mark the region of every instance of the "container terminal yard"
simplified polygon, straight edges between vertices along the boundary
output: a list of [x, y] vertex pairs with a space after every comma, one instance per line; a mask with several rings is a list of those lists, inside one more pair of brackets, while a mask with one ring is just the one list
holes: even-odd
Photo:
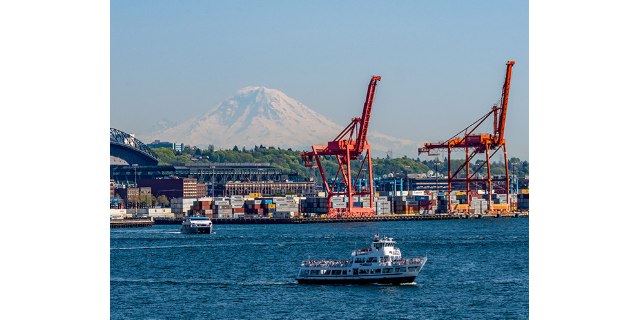
[[[184, 217], [210, 217], [214, 224], [233, 223], [301, 223], [489, 218], [528, 217], [529, 203], [529, 190], [520, 188], [512, 180], [510, 175], [504, 134], [511, 76], [514, 61], [508, 61], [500, 100], [484, 115], [446, 141], [426, 144], [417, 150], [419, 154], [426, 153], [430, 156], [446, 154], [448, 173], [441, 187], [438, 182], [435, 190], [402, 190], [378, 191], [372, 172], [371, 148], [367, 140], [367, 135], [377, 83], [382, 80], [380, 76], [371, 76], [361, 116], [352, 119], [350, 124], [332, 140], [322, 145], [312, 145], [310, 151], [299, 154], [305, 166], [318, 169], [321, 179], [319, 187], [315, 182], [292, 182], [268, 164], [222, 164], [170, 166], [158, 166], [158, 159], [152, 150], [134, 137], [116, 129], [111, 128], [111, 190], [112, 206], [110, 214], [113, 228], [150, 226], [154, 223], [161, 224], [181, 223]], [[145, 193], [170, 198], [170, 207], [156, 207], [140, 208], [137, 201], [133, 209], [122, 208], [119, 199], [137, 198]], [[500, 151], [504, 158], [506, 174], [501, 176], [491, 175], [491, 158]], [[451, 167], [451, 152], [465, 151], [465, 159], [458, 168]], [[487, 119], [493, 119], [493, 133], [481, 133], [476, 131]], [[329, 157], [338, 163], [338, 171], [330, 174], [323, 164]], [[485, 161], [472, 173], [469, 165], [477, 155]], [[134, 188], [116, 188], [123, 183], [129, 185], [133, 179]], [[488, 174], [482, 176], [477, 173], [483, 166]], [[123, 164], [114, 164], [113, 157], [121, 160]], [[359, 161], [353, 167], [352, 161]]]
[[[301, 197], [290, 195], [282, 197], [264, 197], [260, 194], [241, 195], [228, 197], [182, 198], [173, 199], [169, 208], [111, 209], [111, 228], [143, 227], [159, 224], [180, 224], [185, 216], [199, 216], [212, 218], [213, 224], [280, 223], [310, 223], [427, 220], [482, 218], [528, 217], [528, 190], [521, 190], [522, 193], [516, 195], [488, 194], [473, 193], [468, 196], [463, 192], [454, 192], [451, 202], [455, 209], [451, 212], [447, 209], [449, 202], [449, 194], [438, 195], [426, 193], [422, 191], [405, 191], [396, 196], [379, 194], [374, 197], [373, 208], [369, 207], [370, 201], [365, 197], [356, 197], [353, 205], [357, 208], [373, 209], [374, 215], [343, 215], [339, 217], [329, 217], [330, 208], [326, 207], [326, 197]], [[332, 197], [330, 203], [333, 208], [343, 208], [347, 205], [345, 197]], [[493, 212], [488, 209], [491, 205]]]

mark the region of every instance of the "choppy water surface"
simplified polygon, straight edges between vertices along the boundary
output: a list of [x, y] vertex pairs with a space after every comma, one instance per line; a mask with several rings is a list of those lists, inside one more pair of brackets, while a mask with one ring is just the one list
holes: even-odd
[[[184, 235], [179, 233], [180, 225], [158, 225], [151, 228], [111, 229], [111, 319], [118, 319], [343, 319], [451, 319], [455, 318], [486, 319], [528, 319], [529, 256], [528, 218], [500, 219], [285, 225], [214, 225], [214, 235]], [[428, 256], [428, 262], [413, 284], [396, 286], [388, 285], [300, 285], [294, 280], [301, 260], [343, 260], [349, 257], [351, 250], [365, 247], [375, 233], [393, 237], [405, 257]]]

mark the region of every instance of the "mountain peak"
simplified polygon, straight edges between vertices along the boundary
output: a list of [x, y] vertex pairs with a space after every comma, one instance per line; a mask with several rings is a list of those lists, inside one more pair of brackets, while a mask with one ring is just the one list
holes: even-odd
[[[237, 91], [234, 95], [219, 103], [209, 111], [201, 115], [176, 126], [165, 126], [159, 130], [142, 136], [143, 141], [152, 141], [156, 139], [198, 146], [204, 146], [212, 144], [219, 148], [231, 148], [235, 146], [249, 146], [258, 145], [275, 146], [300, 150], [307, 150], [312, 145], [323, 144], [334, 138], [343, 128], [330, 120], [280, 91], [262, 86], [248, 86]], [[393, 145], [394, 150], [401, 146], [414, 143], [412, 141], [397, 139], [377, 134], [371, 131], [369, 141], [376, 140], [378, 146], [371, 145], [374, 149], [378, 148], [386, 150]]]
[[267, 88], [263, 86], [259, 87], [253, 86], [249, 86], [241, 89], [237, 91], [234, 95], [235, 96], [245, 96], [261, 94], [265, 97], [283, 96], [288, 98], [288, 96], [279, 90]]

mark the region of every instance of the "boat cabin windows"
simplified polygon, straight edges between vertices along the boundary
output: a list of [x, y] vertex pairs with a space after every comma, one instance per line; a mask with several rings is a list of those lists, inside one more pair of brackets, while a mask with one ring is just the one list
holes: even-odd
[[403, 268], [395, 268], [395, 272], [406, 272], [407, 270], [407, 268], [405, 267], [401, 267]]
[[355, 263], [363, 263], [365, 262], [365, 258], [356, 258], [355, 261]]
[[416, 271], [417, 267], [409, 267], [408, 270], [409, 272], [413, 272]]
[[383, 246], [383, 244], [381, 243], [376, 243], [374, 244], [376, 251], [377, 251], [381, 250]]
[[365, 261], [368, 263], [373, 262], [377, 262], [377, 257], [370, 257]]
[[375, 273], [376, 274], [380, 274], [381, 273], [381, 269], [374, 269], [373, 271], [372, 269], [372, 274]]
[[384, 268], [382, 272], [383, 273], [391, 273], [393, 272], [393, 268]]
[[[341, 274], [345, 275], [347, 274], [347, 270], [331, 270], [325, 269], [323, 270], [301, 270], [300, 274], [309, 275], [313, 276], [316, 275], [323, 275], [327, 276], [332, 275], [336, 276]], [[354, 269], [354, 272], [357, 272], [356, 269]]]
[[354, 273], [354, 275], [364, 275], [372, 273], [373, 269], [353, 269]]

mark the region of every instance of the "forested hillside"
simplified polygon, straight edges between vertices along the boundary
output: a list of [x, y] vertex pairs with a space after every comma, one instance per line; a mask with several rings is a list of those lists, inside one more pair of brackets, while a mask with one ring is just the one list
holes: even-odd
[[[300, 155], [300, 151], [288, 150], [256, 146], [252, 149], [240, 149], [236, 147], [232, 150], [221, 150], [213, 151], [213, 145], [206, 149], [201, 149], [193, 147], [185, 147], [184, 151], [180, 153], [170, 148], [156, 148], [152, 150], [160, 157], [160, 165], [172, 165], [184, 163], [269, 163], [273, 166], [282, 169], [283, 174], [297, 174], [306, 179], [315, 175], [319, 178], [318, 169], [305, 167]], [[413, 159], [404, 157], [391, 159], [372, 159], [373, 168], [375, 178], [390, 174], [425, 173], [438, 171], [440, 174], [447, 175], [447, 163], [446, 158], [442, 159], [431, 157], [427, 160]], [[529, 175], [529, 165], [527, 161], [521, 161], [517, 158], [511, 158], [509, 163], [511, 171], [515, 170], [518, 176]], [[338, 168], [336, 158], [323, 160], [323, 167], [328, 176], [334, 176]], [[505, 173], [504, 162], [492, 162], [492, 174], [499, 175]], [[478, 166], [482, 165], [483, 160], [476, 160], [470, 167], [470, 171], [474, 172]], [[456, 168], [465, 161], [458, 159], [452, 159], [452, 168]], [[486, 166], [478, 172], [486, 175]], [[352, 167], [359, 167], [359, 163], [353, 162]], [[354, 176], [357, 171], [353, 171]]]

